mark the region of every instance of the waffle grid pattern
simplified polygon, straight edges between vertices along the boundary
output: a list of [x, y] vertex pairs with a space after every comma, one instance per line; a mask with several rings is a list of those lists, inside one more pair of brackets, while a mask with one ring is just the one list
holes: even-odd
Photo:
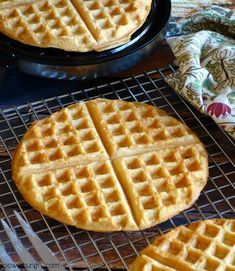
[[188, 227], [183, 226], [168, 233], [164, 236], [157, 238], [150, 246], [143, 250], [140, 257], [134, 262], [133, 267], [129, 270], [138, 270], [151, 271], [160, 270], [164, 271], [177, 270], [190, 270], [209, 271], [213, 270], [220, 271], [235, 271], [235, 220], [209, 220], [192, 224]]
[[103, 1], [93, 0], [39, 0], [41, 1], [24, 2], [16, 1], [16, 3], [7, 2], [0, 5], [0, 21], [1, 31], [11, 37], [24, 43], [41, 47], [53, 47], [63, 49], [69, 51], [79, 51], [104, 50], [124, 43], [128, 41], [135, 30], [141, 26], [148, 14], [151, 5], [151, 1], [143, 2], [139, 0], [107, 0]]
[[[69, 271], [73, 271], [79, 268], [87, 271], [96, 270], [127, 270], [139, 253], [159, 235], [180, 225], [185, 225], [197, 220], [220, 218], [235, 218], [235, 195], [234, 180], [235, 176], [234, 153], [235, 142], [215, 125], [213, 121], [197, 112], [166, 85], [163, 78], [167, 74], [172, 71], [171, 68], [155, 70], [127, 78], [122, 81], [117, 81], [68, 94], [15, 107], [11, 107], [1, 111], [0, 126], [0, 201], [4, 208], [6, 214], [0, 209], [1, 217], [7, 216], [20, 237], [28, 249], [33, 251], [31, 245], [27, 243], [22, 232], [18, 231], [18, 227], [15, 223], [15, 218], [12, 210], [14, 209], [20, 212], [31, 225], [34, 230], [52, 250], [67, 267]], [[118, 98], [128, 101], [138, 101], [151, 103], [166, 111], [171, 115], [177, 117], [182, 120], [200, 136], [209, 154], [209, 165], [210, 173], [208, 182], [198, 201], [192, 207], [164, 223], [152, 228], [151, 230], [128, 233], [117, 232], [113, 233], [94, 233], [65, 226], [49, 218], [42, 215], [29, 206], [19, 193], [12, 179], [10, 165], [14, 149], [33, 121], [43, 118], [79, 100], [101, 97], [117, 99]], [[14, 259], [16, 263], [21, 263], [10, 244], [1, 227], [0, 230], [0, 238], [7, 247], [10, 254]]]
[[[102, 226], [105, 227], [109, 226], [111, 230], [118, 225], [121, 227], [128, 227], [128, 222], [132, 226], [134, 225], [134, 221], [130, 220], [130, 211], [124, 199], [119, 185], [109, 161], [101, 163], [94, 163], [84, 166], [79, 166], [71, 168], [61, 169], [50, 172], [38, 174], [34, 174], [24, 177], [24, 183], [32, 184], [37, 192], [33, 196], [42, 195], [42, 201], [45, 202], [46, 207], [49, 211], [57, 208], [60, 201], [64, 201], [63, 209], [60, 210], [65, 217], [69, 214], [71, 214], [71, 224], [81, 223], [76, 226], [84, 226], [91, 229], [98, 227], [94, 223], [102, 224], [99, 220], [105, 220]], [[114, 229], [119, 230], [119, 228]]]
[[102, 143], [90, 118], [86, 107], [84, 103], [81, 103], [76, 106], [71, 106], [61, 112], [56, 113], [53, 117], [42, 120], [37, 124], [31, 127], [21, 147], [22, 149], [21, 166], [25, 166], [26, 170], [33, 170], [37, 165], [43, 170], [43, 163], [52, 163], [62, 159], [64, 163], [68, 162], [75, 157], [81, 156], [80, 163], [86, 162], [89, 158], [97, 161], [109, 158], [108, 157]]
[[88, 105], [89, 106], [92, 118], [101, 124], [97, 127], [99, 132], [105, 131], [103, 140], [109, 154], [112, 159], [125, 155], [131, 155], [154, 149], [158, 146], [160, 150], [166, 146], [173, 146], [179, 144], [185, 144], [185, 142], [191, 143], [196, 141], [196, 139], [188, 129], [174, 118], [167, 116], [165, 112], [151, 106], [141, 106], [138, 104], [129, 104], [117, 102], [108, 103], [108, 101], [104, 101], [97, 104], [91, 101]]
[[136, 214], [138, 223], [145, 223], [149, 226], [153, 225], [156, 221], [156, 216], [159, 221], [167, 214], [170, 218], [176, 207], [180, 209], [185, 207], [195, 196], [195, 190], [200, 187], [204, 187], [203, 174], [206, 163], [206, 157], [202, 157], [203, 149], [200, 145], [192, 145], [173, 149], [166, 149], [161, 151], [145, 153], [135, 157], [135, 156], [117, 159], [114, 163], [119, 170], [119, 177], [123, 183], [127, 182], [131, 193], [131, 201], [135, 203], [134, 210], [136, 210]]

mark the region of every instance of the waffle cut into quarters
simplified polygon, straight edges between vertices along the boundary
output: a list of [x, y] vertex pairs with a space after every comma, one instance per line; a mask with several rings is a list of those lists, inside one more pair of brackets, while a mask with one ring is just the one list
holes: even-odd
[[218, 219], [216, 220], [209, 220], [193, 223], [188, 226], [181, 226], [161, 236], [156, 238], [154, 242], [143, 250], [134, 262], [129, 271], [164, 271], [187, 270], [192, 271], [196, 270], [201, 271], [207, 271], [211, 270], [216, 271], [235, 271], [235, 220], [223, 219]]
[[145, 21], [151, 9], [151, 0], [90, 0], [34, 0], [30, 1], [26, 0], [19, 0], [13, 1], [9, 0], [0, 3], [0, 31], [9, 37], [22, 43], [45, 48], [52, 47], [68, 51], [85, 52], [94, 50], [101, 51], [119, 46], [126, 43], [130, 40], [131, 36]]
[[118, 100], [96, 99], [85, 102], [80, 102], [53, 114], [48, 118], [35, 122], [26, 133], [15, 151], [12, 164], [13, 178], [19, 190], [26, 200], [36, 209], [43, 213], [64, 223], [88, 230], [109, 232], [110, 231], [134, 231], [147, 228], [160, 223], [188, 208], [195, 202], [206, 183], [208, 175], [208, 167], [207, 154], [202, 144], [196, 136], [188, 127], [177, 120], [169, 116], [163, 111], [147, 104], [125, 102]]

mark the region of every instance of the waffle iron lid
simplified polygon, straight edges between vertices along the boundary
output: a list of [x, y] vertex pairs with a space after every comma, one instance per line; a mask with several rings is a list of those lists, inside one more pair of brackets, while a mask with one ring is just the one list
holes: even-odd
[[145, 22], [132, 36], [131, 40], [127, 43], [118, 47], [99, 52], [94, 51], [85, 53], [69, 52], [58, 49], [50, 48], [41, 48], [29, 45], [26, 45], [11, 39], [0, 33], [0, 54], [7, 55], [10, 60], [16, 62], [21, 60], [48, 65], [69, 66], [78, 66], [102, 63], [104, 62], [113, 60], [127, 55], [139, 50], [147, 45], [160, 35], [167, 24], [171, 13], [171, 0], [153, 0], [150, 14]]

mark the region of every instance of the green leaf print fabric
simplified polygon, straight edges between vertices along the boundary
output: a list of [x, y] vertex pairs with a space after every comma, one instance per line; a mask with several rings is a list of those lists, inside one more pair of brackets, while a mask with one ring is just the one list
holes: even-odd
[[167, 83], [181, 95], [202, 112], [212, 117], [216, 123], [224, 129], [235, 139], [235, 15], [230, 11], [220, 7], [212, 6], [212, 7], [199, 11], [180, 21], [179, 25], [182, 35], [176, 37], [168, 38], [168, 42], [172, 49], [177, 61], [179, 68], [176, 72], [170, 75], [166, 79]]

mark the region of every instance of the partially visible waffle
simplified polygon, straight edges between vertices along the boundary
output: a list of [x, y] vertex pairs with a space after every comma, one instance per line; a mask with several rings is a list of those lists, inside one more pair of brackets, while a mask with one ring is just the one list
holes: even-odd
[[235, 271], [235, 220], [223, 219], [218, 219], [216, 220], [207, 220], [194, 223], [188, 226], [182, 226], [170, 231], [162, 236], [156, 238], [154, 242], [143, 250], [134, 262], [129, 271], [187, 271]]
[[20, 0], [12, 1], [10, 0], [0, 3], [0, 31], [11, 38], [26, 44], [42, 47], [53, 47], [70, 51], [84, 52], [93, 50], [100, 51], [115, 47], [125, 43], [129, 41], [133, 33], [143, 24], [147, 17], [151, 8], [151, 0], [144, 1], [142, 0], [66, 0]]
[[132, 33], [141, 26], [146, 19], [151, 7], [151, 0], [106, 0], [101, 1], [97, 0], [90, 0], [86, 1], [82, 0], [72, 0], [74, 5], [86, 24], [92, 35], [97, 42], [95, 49], [99, 51], [110, 48], [115, 47], [121, 44], [128, 42]]
[[16, 151], [13, 163], [13, 176], [16, 180], [17, 175], [23, 175], [35, 171], [39, 172], [58, 168], [80, 164], [86, 164], [90, 162], [107, 160], [108, 156], [91, 119], [85, 103], [81, 102], [54, 113], [51, 117], [42, 120], [36, 121], [29, 129], [23, 138]]
[[11, 38], [26, 44], [42, 47], [53, 47], [63, 49], [69, 51], [86, 51], [96, 45], [96, 42], [86, 25], [83, 21], [81, 17], [77, 12], [70, 0], [51, 0], [29, 1], [25, 1], [18, 0], [16, 4], [14, 1], [3, 2], [0, 6], [0, 31]]
[[45, 119], [37, 121], [31, 126], [22, 139], [15, 152], [12, 163], [13, 178], [19, 190], [28, 202], [37, 210], [64, 223], [90, 230], [98, 231], [135, 230], [148, 228], [168, 219], [193, 204], [206, 183], [208, 174], [207, 153], [195, 134], [187, 127], [161, 110], [149, 105], [100, 99], [78, 103], [65, 108]]
[[90, 113], [96, 124], [97, 131], [102, 135], [103, 142], [106, 147], [107, 151], [112, 159], [124, 156], [133, 155], [144, 152], [149, 151], [163, 149], [175, 146], [199, 142], [197, 138], [187, 126], [178, 121], [174, 118], [167, 115], [164, 111], [149, 105], [138, 103], [129, 103], [118, 100], [115, 101], [104, 99], [92, 100], [87, 103]]
[[145, 153], [135, 156], [123, 157], [113, 161], [114, 168], [130, 203], [137, 223], [141, 229], [150, 227], [167, 219], [175, 215], [193, 204], [198, 197], [200, 192], [205, 185], [205, 178], [208, 174], [207, 159], [204, 149], [199, 143], [194, 145], [182, 146], [175, 148]]
[[117, 231], [121, 230], [132, 231], [138, 229], [131, 213], [130, 208], [125, 195], [113, 170], [111, 163], [108, 161], [90, 163], [86, 165], [81, 165], [74, 167], [69, 167], [40, 173], [36, 173], [22, 176], [18, 183], [19, 188], [22, 194], [29, 203], [37, 210], [64, 223], [89, 230], [100, 231]]

